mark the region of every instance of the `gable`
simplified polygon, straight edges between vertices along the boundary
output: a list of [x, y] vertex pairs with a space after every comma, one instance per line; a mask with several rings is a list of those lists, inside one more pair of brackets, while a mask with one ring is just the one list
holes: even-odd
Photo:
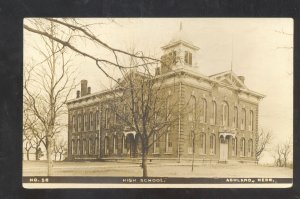
[[234, 88], [249, 89], [246, 86], [233, 72], [230, 71], [219, 74], [210, 76], [213, 79], [219, 82], [228, 86], [230, 86]]

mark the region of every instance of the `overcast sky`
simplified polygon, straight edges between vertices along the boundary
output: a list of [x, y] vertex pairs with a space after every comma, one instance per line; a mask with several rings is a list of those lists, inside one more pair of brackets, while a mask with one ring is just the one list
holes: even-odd
[[[193, 61], [197, 63], [199, 72], [205, 75], [209, 75], [223, 71], [230, 70], [230, 63], [233, 62], [233, 70], [236, 74], [245, 76], [245, 84], [250, 89], [263, 94], [267, 96], [260, 102], [259, 121], [260, 128], [273, 131], [275, 144], [292, 136], [293, 128], [293, 46], [293, 23], [292, 19], [221, 19], [214, 18], [206, 19], [194, 18], [153, 19], [115, 19], [116, 23], [107, 23], [107, 19], [92, 19], [86, 20], [90, 23], [97, 22], [104, 22], [106, 23], [98, 26], [93, 29], [100, 38], [107, 43], [116, 48], [127, 50], [132, 47], [143, 52], [160, 57], [161, 53], [161, 47], [169, 42], [174, 35], [179, 29], [180, 21], [183, 25], [183, 29], [190, 41], [200, 48]], [[109, 82], [97, 67], [93, 61], [77, 56], [72, 63], [79, 68], [79, 79], [86, 79], [92, 88], [93, 93], [109, 86]], [[89, 46], [90, 51], [96, 52], [105, 56], [105, 52], [100, 51], [92, 46]], [[31, 43], [30, 38], [24, 43]]]

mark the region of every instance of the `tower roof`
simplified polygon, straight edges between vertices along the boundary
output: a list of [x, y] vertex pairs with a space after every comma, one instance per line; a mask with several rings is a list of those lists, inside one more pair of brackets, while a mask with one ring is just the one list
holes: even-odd
[[167, 45], [163, 46], [162, 49], [167, 49], [176, 45], [182, 43], [187, 46], [195, 50], [199, 50], [199, 48], [192, 43], [188, 35], [183, 29], [182, 22], [180, 22], [180, 26], [179, 29], [173, 36]]

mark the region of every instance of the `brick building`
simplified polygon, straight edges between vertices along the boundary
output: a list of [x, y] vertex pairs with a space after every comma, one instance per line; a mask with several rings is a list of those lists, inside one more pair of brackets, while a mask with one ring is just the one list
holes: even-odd
[[[160, 139], [151, 146], [148, 153], [148, 158], [152, 160], [160, 160], [177, 161], [194, 159], [204, 161], [233, 161], [250, 162], [255, 161], [255, 152], [258, 129], [259, 101], [265, 96], [247, 88], [245, 84], [245, 77], [236, 75], [231, 70], [208, 76], [199, 73], [193, 62], [193, 57], [199, 48], [186, 38], [184, 32], [180, 29], [168, 44], [162, 47], [164, 53], [162, 60], [172, 57], [170, 64], [163, 64], [155, 70], [157, 78], [164, 78], [171, 81], [165, 81], [166, 94], [173, 100], [177, 101], [178, 106], [188, 104], [190, 111], [183, 113], [177, 109], [178, 117], [174, 126]], [[77, 97], [67, 103], [69, 116], [68, 135], [69, 160], [95, 160], [118, 159], [128, 159], [139, 157], [139, 138], [134, 132], [129, 130], [123, 125], [118, 123], [117, 119], [109, 116], [107, 103], [110, 99], [111, 89], [91, 94], [91, 88], [87, 86], [87, 80], [81, 80], [81, 90], [77, 92]]]

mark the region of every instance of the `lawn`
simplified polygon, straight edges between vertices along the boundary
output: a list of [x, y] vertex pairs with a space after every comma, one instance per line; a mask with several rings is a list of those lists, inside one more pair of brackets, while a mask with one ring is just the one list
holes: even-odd
[[[274, 167], [258, 165], [246, 164], [198, 164], [194, 166], [194, 170], [192, 171], [190, 163], [180, 163], [182, 164], [174, 163], [148, 163], [148, 173], [149, 177], [207, 177], [211, 178], [236, 177], [283, 178], [292, 178], [292, 169], [288, 168]], [[142, 176], [142, 170], [139, 164], [135, 163], [105, 162], [55, 162], [53, 169], [53, 176], [112, 176], [137, 177]], [[47, 161], [23, 161], [23, 176], [45, 176], [47, 173]]]

